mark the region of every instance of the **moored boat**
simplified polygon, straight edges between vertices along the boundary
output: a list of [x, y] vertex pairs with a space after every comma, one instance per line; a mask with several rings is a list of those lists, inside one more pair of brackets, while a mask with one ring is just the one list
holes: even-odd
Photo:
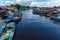
[[57, 21], [60, 21], [60, 14], [57, 14], [53, 16], [50, 18]]
[[32, 14], [40, 14], [41, 13], [40, 8], [34, 8], [32, 12], [34, 13]]
[[4, 16], [6, 18], [2, 18], [3, 16], [1, 16], [1, 19], [4, 21], [2, 21], [0, 20], [1, 21], [0, 24], [1, 24], [0, 27], [0, 40], [12, 40], [14, 35], [15, 30], [16, 22], [21, 19], [21, 16], [18, 14], [14, 12], [13, 13], [14, 9], [13, 11], [11, 10], [8, 11], [7, 9], [8, 16], [6, 17]]
[[0, 37], [0, 40], [12, 40], [14, 35], [15, 29], [15, 23], [13, 22], [9, 23], [5, 25], [7, 26], [3, 26], [5, 27], [3, 32], [2, 33]]

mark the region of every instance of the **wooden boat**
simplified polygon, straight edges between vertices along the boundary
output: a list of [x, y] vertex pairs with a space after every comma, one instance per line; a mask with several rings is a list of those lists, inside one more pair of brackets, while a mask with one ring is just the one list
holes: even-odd
[[[9, 14], [8, 17], [7, 17], [3, 19], [1, 19], [5, 21], [3, 22], [4, 21], [1, 22], [0, 23], [1, 24], [0, 27], [0, 40], [12, 40], [14, 35], [15, 30], [16, 22], [21, 19], [21, 16], [18, 15], [11, 11], [8, 11]], [[0, 20], [0, 21], [1, 21], [1, 20]]]
[[5, 28], [0, 37], [0, 40], [12, 40], [14, 35], [15, 29], [15, 24], [16, 23], [12, 22], [8, 24], [6, 24]]

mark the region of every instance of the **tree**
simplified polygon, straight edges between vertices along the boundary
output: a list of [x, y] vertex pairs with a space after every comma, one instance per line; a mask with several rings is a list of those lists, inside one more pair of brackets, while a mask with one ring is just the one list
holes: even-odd
[[37, 8], [37, 6], [34, 6], [34, 8]]
[[10, 4], [11, 7], [15, 7], [15, 5], [14, 4]]
[[23, 6], [19, 4], [14, 4], [16, 5], [12, 4], [9, 6], [14, 7], [15, 7], [19, 10], [21, 8], [29, 8], [29, 6]]
[[28, 5], [27, 8], [30, 8]]
[[55, 5], [54, 8], [57, 8]]
[[15, 6], [18, 10], [22, 7], [21, 6], [20, 4], [15, 4]]

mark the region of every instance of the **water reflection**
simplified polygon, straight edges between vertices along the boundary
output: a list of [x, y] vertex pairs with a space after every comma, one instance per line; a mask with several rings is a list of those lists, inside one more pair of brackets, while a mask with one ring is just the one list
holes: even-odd
[[32, 12], [32, 10], [26, 10], [28, 11], [24, 11], [20, 12], [24, 15], [22, 15], [22, 19], [20, 23], [18, 24], [16, 28], [16, 32], [15, 35], [14, 40], [60, 40], [60, 24], [56, 24], [56, 21], [54, 24], [54, 21], [50, 20], [51, 19], [47, 17], [47, 18], [43, 16], [38, 15], [34, 15]]

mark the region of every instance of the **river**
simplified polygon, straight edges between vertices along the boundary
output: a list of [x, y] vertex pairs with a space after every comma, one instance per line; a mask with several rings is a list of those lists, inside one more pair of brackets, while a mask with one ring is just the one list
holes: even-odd
[[50, 20], [50, 18], [38, 15], [34, 15], [32, 12], [32, 10], [28, 10], [24, 11], [21, 11], [22, 15], [22, 18], [18, 25], [16, 26], [16, 30], [15, 35], [13, 40], [60, 40], [60, 23], [58, 22], [56, 22], [52, 20]]

